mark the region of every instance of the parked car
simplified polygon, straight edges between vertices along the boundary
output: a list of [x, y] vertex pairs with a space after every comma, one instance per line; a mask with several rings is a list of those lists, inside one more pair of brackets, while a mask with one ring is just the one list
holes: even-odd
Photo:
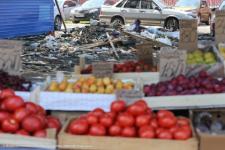
[[[213, 15], [210, 27], [212, 37], [213, 36], [215, 36], [215, 15]], [[225, 0], [224, 0], [219, 7], [218, 10], [225, 10]]]
[[212, 15], [212, 13], [210, 7], [209, 8], [208, 4], [206, 0], [202, 0], [204, 1], [201, 1], [200, 8], [198, 10], [198, 15], [199, 23], [204, 23], [208, 25], [209, 25], [211, 21], [210, 22]]
[[71, 10], [70, 15], [71, 20], [75, 23], [79, 23], [81, 21], [90, 21], [90, 19], [98, 19], [99, 17], [99, 16], [101, 5], [103, 5], [105, 0], [87, 0], [87, 1], [82, 4], [82, 5], [75, 8]]
[[168, 29], [173, 30], [173, 31], [179, 29], [179, 20], [182, 19], [191, 19], [197, 17], [190, 13], [189, 13], [181, 11], [166, 7], [165, 5], [158, 0], [120, 0], [119, 2], [112, 6], [102, 6], [100, 16], [100, 20], [109, 24], [111, 23], [114, 24], [122, 24], [133, 23], [135, 19], [140, 19], [143, 25], [162, 25]]
[[[63, 19], [65, 20], [69, 19], [70, 15], [70, 13], [71, 9], [75, 8], [77, 5], [77, 0], [57, 0], [57, 1], [59, 5], [60, 10], [62, 14]], [[62, 22], [62, 18], [61, 20], [60, 14], [57, 7], [55, 3], [55, 0], [53, 0], [54, 2], [54, 26], [55, 30], [61, 30]]]

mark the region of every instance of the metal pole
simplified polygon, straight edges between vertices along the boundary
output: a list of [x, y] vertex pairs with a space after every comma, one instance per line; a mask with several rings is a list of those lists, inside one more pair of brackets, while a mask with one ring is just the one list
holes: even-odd
[[61, 19], [63, 23], [65, 29], [65, 33], [67, 33], [67, 28], [63, 18], [62, 15], [59, 5], [57, 0], [55, 0], [55, 3], [59, 12]]

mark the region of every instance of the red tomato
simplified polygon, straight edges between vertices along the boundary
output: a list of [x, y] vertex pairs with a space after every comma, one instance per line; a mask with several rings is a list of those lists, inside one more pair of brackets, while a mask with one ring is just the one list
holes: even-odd
[[107, 112], [106, 115], [110, 116], [113, 120], [116, 119], [117, 114], [114, 112]]
[[159, 135], [162, 131], [166, 130], [162, 128], [157, 128], [156, 131], [156, 135]]
[[62, 126], [60, 120], [57, 118], [52, 116], [48, 116], [46, 117], [47, 121], [47, 127], [50, 128], [55, 128], [59, 133], [59, 129], [60, 130]]
[[132, 105], [128, 107], [128, 112], [133, 115], [136, 116], [144, 114], [146, 110], [145, 106], [138, 104], [132, 104]]
[[139, 130], [139, 137], [144, 138], [154, 138], [155, 137], [155, 133], [154, 129], [150, 126], [142, 126]]
[[189, 126], [189, 119], [185, 118], [178, 118], [177, 121], [177, 125], [180, 126]]
[[116, 113], [124, 111], [126, 108], [126, 102], [122, 100], [120, 100], [112, 102], [111, 106], [111, 110], [112, 112], [116, 112]]
[[109, 135], [112, 136], [120, 136], [121, 134], [122, 128], [120, 126], [116, 125], [112, 125], [109, 129]]
[[137, 127], [139, 127], [147, 125], [150, 123], [151, 116], [149, 115], [140, 115], [136, 117], [136, 122], [135, 123]]
[[19, 122], [21, 122], [24, 118], [28, 116], [30, 112], [24, 107], [23, 107], [16, 109], [14, 112], [13, 117]]
[[37, 117], [39, 120], [40, 120], [42, 128], [46, 128], [47, 124], [47, 121], [46, 116], [39, 114], [33, 116]]
[[152, 115], [152, 109], [151, 108], [147, 108], [146, 113], [147, 114]]
[[25, 102], [25, 107], [30, 113], [31, 114], [36, 114], [38, 111], [37, 105], [32, 102]]
[[133, 104], [142, 105], [147, 111], [148, 105], [145, 100], [139, 100], [137, 101]]
[[118, 117], [118, 122], [120, 126], [125, 127], [133, 126], [135, 122], [135, 120], [133, 116], [128, 114], [120, 114]]
[[38, 114], [42, 115], [46, 115], [46, 112], [42, 106], [36, 105], [37, 111], [38, 109]]
[[96, 124], [98, 123], [98, 117], [92, 114], [89, 114], [86, 119], [87, 119], [87, 121], [89, 125]]
[[3, 123], [3, 119], [4, 120], [10, 117], [10, 113], [3, 111], [1, 111], [0, 114], [0, 125], [2, 121]]
[[11, 133], [15, 133], [19, 128], [19, 123], [13, 118], [12, 117], [5, 119], [2, 123], [2, 128], [1, 128], [3, 132]]
[[100, 124], [95, 124], [91, 126], [90, 129], [89, 134], [93, 136], [102, 136], [106, 135], [106, 130], [104, 126]]
[[165, 110], [160, 110], [159, 112], [158, 110], [157, 117], [158, 118], [159, 118], [167, 116], [174, 116], [174, 115], [171, 111]]
[[172, 134], [176, 132], [179, 128], [178, 126], [173, 126], [173, 127], [168, 130], [172, 133]]
[[105, 111], [100, 108], [97, 108], [93, 110], [92, 113], [98, 117], [102, 116], [102, 114], [103, 116], [105, 112], [103, 112]]
[[163, 139], [173, 139], [173, 136], [171, 132], [167, 130], [164, 130], [160, 132], [157, 136], [158, 138]]
[[88, 122], [84, 120], [73, 120], [69, 125], [68, 130], [70, 134], [78, 135], [82, 135], [87, 134], [89, 126], [88, 127]]
[[16, 132], [16, 134], [25, 136], [29, 136], [29, 133], [23, 129], [19, 130]]
[[34, 137], [38, 137], [43, 138], [47, 137], [47, 131], [45, 130], [38, 130], [40, 131], [36, 131], [33, 135]]
[[113, 121], [111, 117], [105, 115], [101, 117], [100, 118], [100, 124], [101, 124], [106, 127], [110, 127], [113, 123]]
[[1, 103], [0, 108], [0, 110], [7, 111], [5, 105], [5, 103]]
[[42, 129], [42, 123], [39, 118], [38, 118], [34, 116], [29, 116], [25, 118], [24, 119], [22, 122], [22, 128], [28, 132], [35, 132]]
[[124, 137], [135, 137], [136, 135], [136, 131], [134, 127], [127, 127], [123, 128], [121, 135]]
[[159, 126], [163, 128], [170, 128], [176, 125], [177, 120], [176, 117], [172, 116], [166, 116], [159, 118], [158, 121]]
[[189, 132], [186, 130], [181, 129], [177, 130], [175, 133], [174, 131], [174, 135], [173, 133], [175, 139], [180, 140], [186, 140], [190, 138], [191, 137]]
[[24, 102], [22, 98], [18, 96], [9, 96], [11, 97], [7, 97], [3, 102], [5, 106], [5, 108], [9, 111], [14, 111], [19, 108], [24, 106]]
[[185, 130], [190, 131], [192, 130], [190, 126], [188, 125], [184, 125], [186, 126], [181, 126], [180, 128]]
[[155, 129], [159, 128], [158, 127], [158, 125], [157, 118], [156, 120], [155, 118], [150, 121], [150, 126], [151, 126]]
[[1, 91], [0, 95], [0, 99], [4, 99], [8, 97], [16, 95], [15, 94], [15, 92], [11, 89], [5, 89]]

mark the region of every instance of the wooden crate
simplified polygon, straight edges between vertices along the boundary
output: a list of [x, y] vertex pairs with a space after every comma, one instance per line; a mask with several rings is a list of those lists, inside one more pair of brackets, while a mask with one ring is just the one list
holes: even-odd
[[58, 138], [59, 146], [60, 149], [75, 150], [197, 150], [198, 148], [198, 142], [196, 138], [192, 138], [188, 140], [184, 141], [167, 140], [151, 139], [130, 138], [114, 137], [106, 137], [84, 136], [78, 136], [69, 134], [65, 132], [68, 125], [71, 120], [68, 120], [67, 122], [62, 129], [60, 133]]
[[54, 129], [47, 129], [47, 138], [40, 138], [29, 136], [24, 136], [13, 134], [0, 134], [0, 144], [3, 148], [4, 146], [8, 147], [12, 147], [10, 148], [18, 147], [29, 148], [29, 149], [33, 148], [44, 149], [52, 149], [50, 150], [56, 149], [57, 144], [56, 137], [56, 130]]

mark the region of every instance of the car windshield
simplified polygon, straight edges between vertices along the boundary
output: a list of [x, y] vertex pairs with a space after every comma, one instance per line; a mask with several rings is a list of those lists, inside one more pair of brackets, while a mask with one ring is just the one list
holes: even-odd
[[87, 0], [86, 2], [82, 4], [83, 9], [84, 8], [88, 8], [86, 9], [91, 8], [97, 8], [102, 6], [100, 5], [103, 5], [105, 0]]
[[120, 0], [105, 0], [104, 5], [105, 5], [111, 6], [115, 4]]
[[186, 7], [199, 8], [200, 4], [200, 0], [180, 0], [176, 3], [176, 7]]
[[158, 1], [155, 1], [158, 6], [162, 9], [162, 8], [166, 8], [167, 6], [163, 4], [165, 3], [161, 0], [156, 0]]
[[219, 10], [225, 10], [225, 1], [222, 1], [224, 2], [220, 5]]

